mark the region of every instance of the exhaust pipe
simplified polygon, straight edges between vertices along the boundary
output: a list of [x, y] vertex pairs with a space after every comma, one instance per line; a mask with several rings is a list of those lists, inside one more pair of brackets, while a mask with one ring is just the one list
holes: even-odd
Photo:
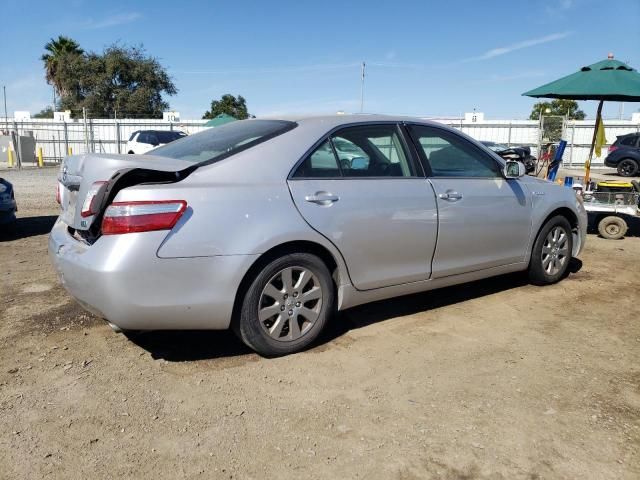
[[108, 324], [115, 333], [123, 333], [123, 329], [116, 325], [110, 322], [107, 322]]

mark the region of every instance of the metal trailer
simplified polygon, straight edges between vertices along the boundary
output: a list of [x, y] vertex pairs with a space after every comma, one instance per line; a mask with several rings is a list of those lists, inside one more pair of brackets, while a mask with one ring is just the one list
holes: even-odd
[[626, 234], [628, 227], [626, 218], [630, 217], [640, 217], [639, 203], [640, 201], [640, 193], [636, 192], [599, 192], [585, 191], [583, 194], [584, 205], [585, 209], [597, 226], [599, 234], [603, 237], [609, 239], [620, 239]]

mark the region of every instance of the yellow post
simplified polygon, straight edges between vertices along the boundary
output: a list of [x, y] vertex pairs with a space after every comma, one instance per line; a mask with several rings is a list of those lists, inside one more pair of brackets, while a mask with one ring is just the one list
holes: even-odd
[[13, 167], [13, 162], [14, 164], [13, 157], [13, 151], [10, 149], [8, 149], [8, 165], [10, 168]]
[[71, 156], [73, 153], [72, 148], [70, 145], [68, 148], [68, 156]]
[[39, 146], [37, 155], [38, 159], [38, 167], [42, 168], [43, 166], [43, 151], [41, 146], [40, 148]]

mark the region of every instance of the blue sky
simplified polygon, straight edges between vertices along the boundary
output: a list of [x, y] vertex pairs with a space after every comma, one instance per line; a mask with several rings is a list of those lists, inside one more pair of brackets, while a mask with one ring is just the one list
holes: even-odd
[[[604, 58], [609, 51], [636, 68], [640, 67], [640, 0], [573, 0], [399, 1], [243, 1], [177, 1], [3, 0], [0, 84], [7, 86], [8, 110], [30, 110], [33, 114], [51, 102], [51, 88], [45, 84], [41, 56], [45, 42], [61, 33], [77, 40], [85, 50], [97, 51], [116, 41], [143, 46], [166, 66], [180, 92], [169, 100], [172, 109], [180, 111], [182, 118], [200, 118], [212, 100], [227, 92], [246, 97], [251, 114], [351, 112], [360, 110], [360, 61], [367, 62], [364, 111], [368, 112], [439, 116], [452, 116], [476, 109], [490, 118], [527, 118], [534, 100], [521, 96], [522, 92]], [[619, 103], [605, 106], [605, 116], [618, 116]], [[582, 108], [593, 118], [596, 102], [584, 102]], [[625, 115], [640, 109], [640, 104], [625, 104]]]

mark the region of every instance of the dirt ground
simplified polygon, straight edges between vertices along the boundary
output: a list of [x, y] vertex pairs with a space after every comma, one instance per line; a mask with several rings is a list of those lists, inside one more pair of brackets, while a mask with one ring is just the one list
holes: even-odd
[[20, 218], [14, 234], [0, 237], [0, 478], [197, 478], [538, 479], [640, 479], [640, 236], [610, 242], [591, 235], [573, 274], [556, 286], [542, 288], [529, 285], [519, 274], [358, 307], [339, 315], [318, 347], [304, 353], [268, 361], [252, 353], [228, 332], [151, 332], [129, 337], [113, 333], [105, 323], [86, 313], [60, 288], [46, 254], [47, 234], [56, 215], [53, 170], [2, 174], [16, 185]]

